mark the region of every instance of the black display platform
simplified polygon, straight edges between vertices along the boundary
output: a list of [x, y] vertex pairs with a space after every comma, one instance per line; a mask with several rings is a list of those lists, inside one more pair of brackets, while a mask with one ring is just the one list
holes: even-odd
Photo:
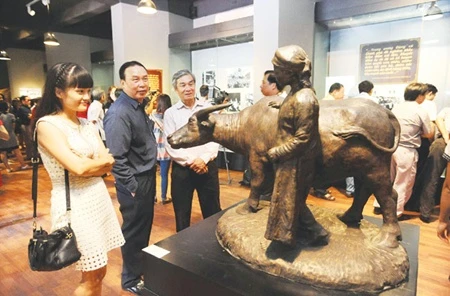
[[[229, 254], [218, 243], [215, 234], [217, 221], [225, 211], [222, 211], [197, 224], [155, 244], [158, 247], [171, 252], [159, 259], [145, 251], [144, 290], [143, 295], [175, 296], [206, 295], [222, 296], [245, 295], [259, 295], [263, 296], [278, 295], [361, 295], [364, 294], [335, 290], [323, 289], [304, 284], [297, 283], [252, 269]], [[383, 296], [416, 295], [418, 263], [419, 226], [407, 224], [400, 222], [403, 239], [402, 244], [407, 251], [410, 262], [409, 281], [396, 289], [388, 290], [379, 294]], [[381, 219], [370, 217], [364, 218], [375, 224], [381, 225]]]

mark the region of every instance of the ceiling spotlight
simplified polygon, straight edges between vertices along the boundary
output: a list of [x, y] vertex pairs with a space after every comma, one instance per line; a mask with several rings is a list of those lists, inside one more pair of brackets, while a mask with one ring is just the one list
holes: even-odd
[[27, 5], [27, 11], [30, 16], [34, 16], [35, 15], [35, 11], [31, 9], [31, 6]]
[[149, 0], [141, 0], [138, 5], [137, 11], [144, 14], [154, 14], [157, 12], [156, 7], [156, 6], [153, 1]]
[[433, 1], [428, 9], [426, 14], [423, 16], [423, 20], [433, 20], [441, 18], [443, 15], [443, 14], [440, 8], [436, 5], [436, 1]]
[[11, 60], [11, 59], [7, 53], [6, 51], [2, 50], [0, 50], [0, 60]]
[[55, 33], [47, 32], [44, 36], [44, 44], [51, 46], [59, 46], [60, 44], [58, 40], [56, 38], [54, 34]]

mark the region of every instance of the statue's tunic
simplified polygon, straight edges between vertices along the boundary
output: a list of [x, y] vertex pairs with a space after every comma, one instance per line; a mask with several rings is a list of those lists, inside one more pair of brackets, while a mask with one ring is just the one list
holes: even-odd
[[296, 232], [302, 228], [308, 228], [316, 224], [315, 219], [307, 207], [305, 202], [314, 177], [316, 157], [321, 151], [318, 123], [319, 104], [311, 88], [304, 88], [288, 96], [281, 105], [278, 117], [278, 137], [277, 146], [269, 150], [269, 157], [275, 161], [276, 174], [271, 206], [265, 238], [278, 241], [291, 245], [295, 244]]

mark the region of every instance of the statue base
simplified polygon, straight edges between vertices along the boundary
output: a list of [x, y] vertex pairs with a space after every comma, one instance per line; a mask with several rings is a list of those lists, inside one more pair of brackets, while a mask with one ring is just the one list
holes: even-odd
[[237, 210], [239, 206], [230, 209], [219, 219], [216, 234], [220, 244], [233, 256], [255, 269], [296, 282], [305, 283], [321, 288], [359, 292], [367, 292], [378, 293], [387, 289], [396, 287], [407, 280], [410, 266], [406, 250], [400, 245], [396, 248], [379, 247], [370, 241], [378, 232], [380, 228], [364, 219], [358, 227], [349, 227], [337, 218], [337, 214], [344, 214], [340, 211], [313, 206], [309, 206], [316, 219], [330, 233], [328, 245], [316, 247], [312, 247], [300, 238], [295, 248], [290, 248], [264, 238], [270, 205], [268, 202], [261, 202], [262, 209], [256, 213], [240, 214]]
[[[233, 296], [253, 295], [266, 296], [283, 295], [290, 296], [299, 295], [332, 296], [350, 296], [373, 295], [373, 293], [336, 290], [317, 287], [307, 283], [292, 281], [282, 277], [273, 276], [267, 273], [249, 267], [241, 261], [229, 255], [218, 242], [216, 236], [217, 220], [228, 211], [224, 210], [182, 231], [156, 243], [144, 250], [144, 286], [143, 295], [150, 296], [160, 295], [169, 296], [192, 296], [200, 295]], [[383, 296], [416, 296], [417, 283], [419, 226], [406, 223], [400, 223], [403, 236], [402, 244], [408, 252], [410, 263], [408, 280], [399, 286], [376, 294]], [[381, 219], [367, 216], [365, 219], [380, 226]], [[265, 227], [266, 220], [259, 225]], [[346, 243], [340, 249], [345, 250]], [[353, 268], [358, 268], [358, 264]]]

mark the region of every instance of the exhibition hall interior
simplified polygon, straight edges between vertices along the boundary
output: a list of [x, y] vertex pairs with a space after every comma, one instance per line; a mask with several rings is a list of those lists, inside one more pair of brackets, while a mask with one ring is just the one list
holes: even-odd
[[[450, 296], [450, 188], [446, 181], [450, 147], [450, 0], [76, 0], [0, 0], [0, 263], [0, 295], [385, 295]], [[73, 227], [81, 257], [62, 268], [37, 268], [31, 261], [37, 240], [36, 227], [52, 232], [66, 223]], [[72, 210], [66, 214], [64, 170], [69, 173]], [[39, 156], [35, 151], [35, 134], [39, 135]], [[33, 129], [39, 118], [38, 133]]]

